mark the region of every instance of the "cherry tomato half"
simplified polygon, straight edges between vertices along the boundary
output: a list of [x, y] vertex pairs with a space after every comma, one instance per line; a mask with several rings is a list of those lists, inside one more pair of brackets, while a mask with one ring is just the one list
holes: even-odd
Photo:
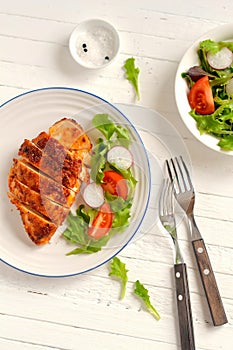
[[128, 188], [126, 179], [120, 174], [114, 171], [105, 171], [104, 173], [103, 184], [101, 185], [104, 191], [109, 192], [110, 194], [119, 196], [126, 200], [128, 193]]
[[92, 225], [88, 230], [88, 235], [93, 238], [95, 239], [99, 239], [103, 237], [108, 233], [112, 226], [113, 216], [113, 212], [112, 212], [109, 204], [108, 203], [104, 203], [100, 208], [97, 214], [92, 223]]
[[197, 81], [192, 87], [189, 93], [188, 98], [189, 103], [191, 108], [195, 110], [198, 113], [202, 115], [208, 114], [212, 114], [213, 113], [215, 109], [213, 96], [208, 77], [204, 76], [198, 80]]

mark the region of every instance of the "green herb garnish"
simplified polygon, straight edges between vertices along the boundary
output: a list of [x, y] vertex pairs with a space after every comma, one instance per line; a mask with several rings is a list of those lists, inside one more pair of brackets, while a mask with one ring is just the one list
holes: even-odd
[[137, 99], [140, 100], [140, 96], [138, 84], [138, 76], [140, 71], [138, 67], [137, 69], [135, 66], [135, 60], [133, 57], [127, 59], [124, 65], [124, 67], [126, 71], [126, 78], [130, 81], [133, 86], [136, 93]]
[[149, 312], [158, 320], [160, 319], [160, 315], [151, 303], [150, 301], [150, 297], [148, 293], [148, 290], [142, 285], [138, 279], [135, 283], [135, 286], [134, 293], [138, 296], [143, 300], [146, 307]]
[[118, 257], [114, 257], [112, 260], [111, 265], [111, 269], [109, 275], [110, 276], [114, 276], [120, 279], [121, 281], [122, 287], [121, 292], [120, 299], [122, 299], [125, 297], [126, 289], [126, 285], [128, 281], [128, 277], [127, 275], [128, 269], [127, 271], [126, 266], [123, 262], [122, 263]]

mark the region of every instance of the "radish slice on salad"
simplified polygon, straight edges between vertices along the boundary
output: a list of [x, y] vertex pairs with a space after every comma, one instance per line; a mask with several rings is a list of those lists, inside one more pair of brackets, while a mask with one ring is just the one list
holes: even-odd
[[115, 166], [120, 169], [125, 170], [131, 167], [133, 163], [133, 157], [131, 152], [126, 148], [122, 146], [114, 146], [108, 151], [107, 156], [107, 161], [111, 164]]
[[213, 69], [218, 70], [225, 69], [229, 67], [232, 64], [233, 60], [233, 54], [231, 50], [226, 47], [223, 47], [221, 50], [214, 54], [210, 52], [208, 52], [207, 56], [207, 60], [209, 64]]
[[231, 97], [233, 94], [233, 78], [231, 78], [226, 85], [226, 92], [229, 97]]
[[95, 208], [100, 207], [104, 202], [104, 194], [103, 190], [101, 186], [96, 184], [97, 183], [91, 182], [93, 183], [90, 183], [84, 188], [83, 195], [84, 200], [89, 207]]

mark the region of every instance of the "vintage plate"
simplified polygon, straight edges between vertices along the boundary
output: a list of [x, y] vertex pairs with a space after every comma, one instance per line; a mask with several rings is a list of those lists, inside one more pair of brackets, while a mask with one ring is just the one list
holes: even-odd
[[191, 67], [199, 64], [197, 53], [197, 49], [201, 40], [210, 39], [217, 41], [226, 41], [233, 40], [233, 23], [217, 27], [206, 33], [193, 43], [193, 44], [186, 52], [180, 62], [177, 71], [175, 81], [175, 96], [178, 109], [181, 117], [183, 121], [191, 133], [201, 142], [208, 147], [223, 154], [233, 155], [233, 151], [225, 151], [221, 150], [217, 144], [219, 140], [213, 136], [206, 134], [200, 135], [200, 133], [196, 126], [196, 122], [189, 114], [191, 109], [189, 105], [187, 97], [188, 89], [187, 82], [181, 77], [181, 73], [187, 71]]
[[[3, 150], [1, 159], [0, 190], [1, 199], [0, 206], [0, 225], [1, 229], [0, 240], [0, 256], [1, 260], [11, 266], [28, 273], [49, 277], [58, 277], [69, 276], [82, 273], [98, 267], [120, 252], [135, 235], [146, 213], [150, 194], [150, 172], [147, 154], [139, 135], [136, 130], [126, 117], [115, 107], [101, 98], [89, 93], [75, 89], [63, 88], [47, 88], [28, 92], [16, 97], [2, 105], [0, 111], [1, 124], [0, 139], [1, 149]], [[17, 151], [24, 138], [31, 138], [37, 135], [40, 131], [47, 130], [51, 124], [63, 117], [71, 117], [77, 120], [87, 132], [92, 131], [91, 120], [96, 113], [107, 113], [116, 122], [127, 127], [130, 133], [132, 142], [131, 150], [134, 157], [134, 174], [138, 181], [136, 188], [131, 214], [131, 224], [123, 234], [117, 234], [112, 237], [105, 248], [96, 254], [66, 256], [65, 254], [75, 248], [61, 237], [61, 232], [59, 228], [49, 244], [39, 247], [35, 246], [30, 240], [24, 230], [18, 211], [10, 203], [7, 196], [7, 175], [12, 162], [12, 158], [17, 156]]]

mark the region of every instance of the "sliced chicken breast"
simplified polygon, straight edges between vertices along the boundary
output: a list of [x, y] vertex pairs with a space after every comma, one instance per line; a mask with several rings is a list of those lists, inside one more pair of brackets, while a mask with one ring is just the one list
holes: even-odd
[[16, 198], [12, 194], [8, 193], [8, 196], [12, 204], [16, 205], [17, 209], [19, 210], [24, 227], [31, 240], [37, 245], [47, 244], [51, 238], [57, 230], [57, 225], [56, 225], [48, 219], [42, 215], [34, 211], [29, 207], [23, 204]]
[[67, 207], [62, 206], [52, 201], [47, 197], [41, 195], [22, 183], [14, 177], [9, 177], [9, 188], [11, 193], [15, 197], [21, 202], [25, 204], [34, 210], [45, 216], [57, 225], [61, 225], [64, 221], [68, 215], [69, 211]]
[[[33, 190], [39, 193], [43, 196], [47, 197], [56, 202], [69, 208], [74, 202], [76, 193], [70, 189], [63, 186], [52, 179], [50, 177], [46, 176], [28, 163], [26, 163], [21, 160], [14, 158], [13, 160], [13, 164], [11, 168], [9, 173], [9, 177], [15, 176], [20, 182], [24, 184]], [[79, 188], [81, 184], [79, 180]]]
[[82, 160], [77, 158], [71, 159], [66, 158], [58, 162], [53, 158], [44, 153], [29, 140], [25, 139], [19, 150], [18, 155], [22, 157], [25, 161], [31, 164], [37, 168], [45, 174], [52, 178], [59, 183], [75, 191], [79, 191], [80, 187], [79, 179], [79, 174], [82, 169]]

